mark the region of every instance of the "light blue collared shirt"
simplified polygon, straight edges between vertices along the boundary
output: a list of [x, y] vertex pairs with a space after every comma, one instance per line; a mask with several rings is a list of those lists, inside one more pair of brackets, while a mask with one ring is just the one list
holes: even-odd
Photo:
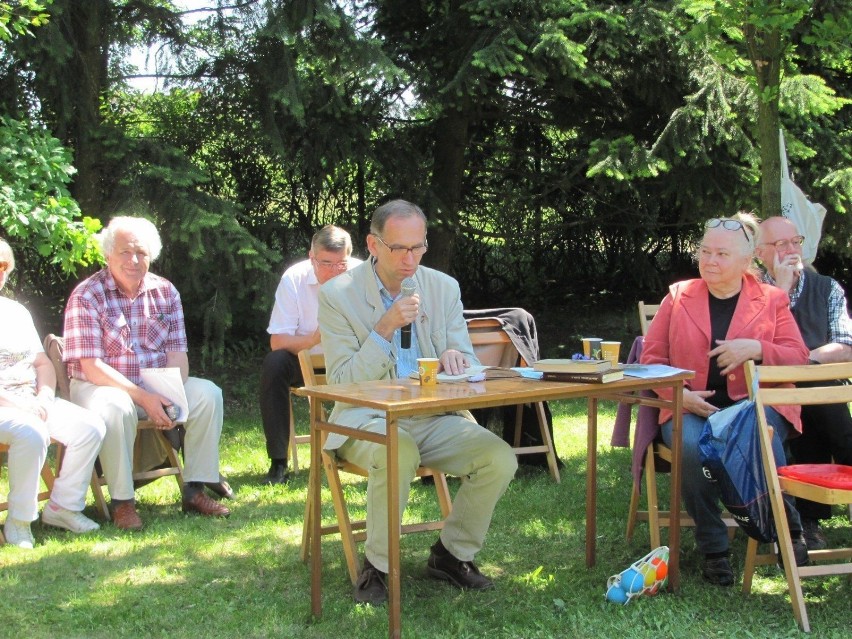
[[[411, 349], [401, 349], [401, 328], [394, 331], [392, 342], [387, 341], [374, 330], [369, 335], [384, 351], [387, 355], [392, 357], [395, 351], [396, 358], [397, 378], [406, 378], [413, 372], [418, 371], [417, 360], [420, 356], [419, 346], [413, 325], [412, 324]], [[387, 312], [394, 302], [402, 296], [402, 291], [396, 297], [392, 297], [382, 283], [375, 270], [375, 261], [373, 267], [374, 276], [378, 287], [383, 305]]]

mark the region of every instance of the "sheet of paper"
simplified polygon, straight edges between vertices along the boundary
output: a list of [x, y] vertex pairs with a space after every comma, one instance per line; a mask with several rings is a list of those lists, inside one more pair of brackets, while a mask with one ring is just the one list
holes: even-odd
[[146, 390], [163, 396], [170, 400], [177, 409], [178, 413], [175, 422], [184, 423], [189, 416], [188, 403], [179, 368], [175, 367], [168, 368], [155, 368], [141, 369], [140, 373], [143, 385]]
[[[437, 378], [438, 382], [451, 382], [466, 381], [483, 373], [487, 367], [487, 366], [478, 365], [467, 368], [464, 373], [457, 375], [452, 375], [444, 373], [438, 373]], [[419, 375], [417, 371], [414, 371], [408, 376], [413, 379], [418, 379]]]
[[624, 373], [627, 376], [642, 378], [666, 377], [689, 371], [661, 364], [626, 364], [623, 365]]

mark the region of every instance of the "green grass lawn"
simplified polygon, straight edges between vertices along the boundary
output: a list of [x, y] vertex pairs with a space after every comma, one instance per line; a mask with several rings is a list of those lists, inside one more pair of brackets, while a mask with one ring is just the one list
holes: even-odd
[[[286, 488], [260, 485], [267, 466], [258, 413], [248, 402], [229, 404], [222, 444], [222, 468], [237, 492], [229, 520], [211, 520], [180, 514], [178, 484], [170, 477], [138, 490], [138, 506], [147, 527], [140, 533], [122, 533], [106, 523], [98, 533], [80, 537], [34, 524], [37, 549], [27, 552], [7, 546], [0, 548], [0, 637], [53, 638], [175, 637], [283, 637], [369, 639], [387, 636], [387, 608], [355, 607], [338, 540], [324, 539], [324, 606], [322, 620], [310, 618], [309, 570], [298, 558], [308, 472], [304, 468]], [[737, 588], [722, 589], [704, 584], [697, 574], [699, 563], [690, 532], [685, 530], [681, 592], [637, 599], [625, 607], [604, 601], [605, 580], [648, 552], [647, 527], [642, 523], [632, 544], [625, 543], [624, 527], [630, 488], [629, 451], [607, 446], [615, 409], [606, 405], [600, 421], [598, 566], [588, 571], [584, 561], [585, 401], [554, 403], [557, 448], [565, 464], [562, 483], [557, 486], [544, 471], [522, 467], [500, 503], [478, 565], [496, 581], [496, 588], [482, 593], [461, 592], [426, 577], [425, 562], [435, 533], [408, 534], [402, 541], [402, 618], [405, 637], [427, 638], [676, 637], [778, 637], [798, 635], [782, 575], [775, 569], [763, 569], [756, 579], [756, 593], [744, 597]], [[845, 577], [804, 582], [814, 637], [847, 637], [852, 619], [852, 584]], [[407, 517], [433, 516], [437, 511], [431, 491], [417, 483]], [[831, 541], [849, 540], [845, 519], [839, 515], [828, 526]], [[347, 495], [354, 510], [363, 510], [363, 486], [354, 482]], [[735, 543], [735, 563], [740, 567], [745, 543], [740, 533]], [[298, 418], [304, 431], [307, 411], [300, 399]], [[299, 461], [306, 467], [310, 460], [305, 446]]]

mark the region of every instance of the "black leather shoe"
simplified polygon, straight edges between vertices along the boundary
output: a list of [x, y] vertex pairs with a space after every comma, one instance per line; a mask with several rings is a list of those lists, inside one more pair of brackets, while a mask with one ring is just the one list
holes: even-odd
[[728, 557], [722, 557], [718, 558], [705, 558], [702, 573], [704, 579], [713, 584], [725, 587], [733, 586], [734, 580], [734, 574]]
[[290, 476], [286, 464], [281, 464], [277, 462], [272, 462], [270, 468], [264, 481], [265, 484], [270, 485], [283, 485], [289, 483]]
[[431, 548], [430, 556], [427, 562], [427, 571], [430, 576], [439, 579], [444, 580], [461, 589], [483, 590], [493, 587], [493, 582], [483, 575], [471, 561], [460, 561], [448, 551], [444, 547], [440, 539]]
[[[804, 537], [801, 533], [792, 537], [792, 547], [795, 561], [797, 566], [800, 567], [808, 565], [809, 559], [808, 547]], [[777, 554], [778, 564], [779, 568], [783, 570], [783, 558], [780, 550]]]
[[228, 499], [234, 499], [234, 492], [225, 478], [220, 473], [218, 482], [208, 482], [204, 485], [221, 498]]
[[354, 599], [356, 603], [362, 603], [377, 606], [386, 603], [388, 598], [387, 579], [387, 574], [377, 569], [365, 557], [363, 568], [356, 582], [354, 589]]
[[803, 534], [806, 544], [808, 550], [821, 550], [827, 547], [827, 541], [820, 527], [818, 520], [809, 518], [802, 517]]

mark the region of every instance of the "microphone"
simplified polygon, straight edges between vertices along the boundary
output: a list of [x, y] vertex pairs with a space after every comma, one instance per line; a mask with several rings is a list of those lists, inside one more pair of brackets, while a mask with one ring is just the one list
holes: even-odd
[[[401, 326], [401, 349], [411, 349], [411, 342], [412, 324]], [[416, 292], [416, 282], [411, 278], [405, 278], [401, 284], [401, 292], [403, 296], [410, 297]]]

